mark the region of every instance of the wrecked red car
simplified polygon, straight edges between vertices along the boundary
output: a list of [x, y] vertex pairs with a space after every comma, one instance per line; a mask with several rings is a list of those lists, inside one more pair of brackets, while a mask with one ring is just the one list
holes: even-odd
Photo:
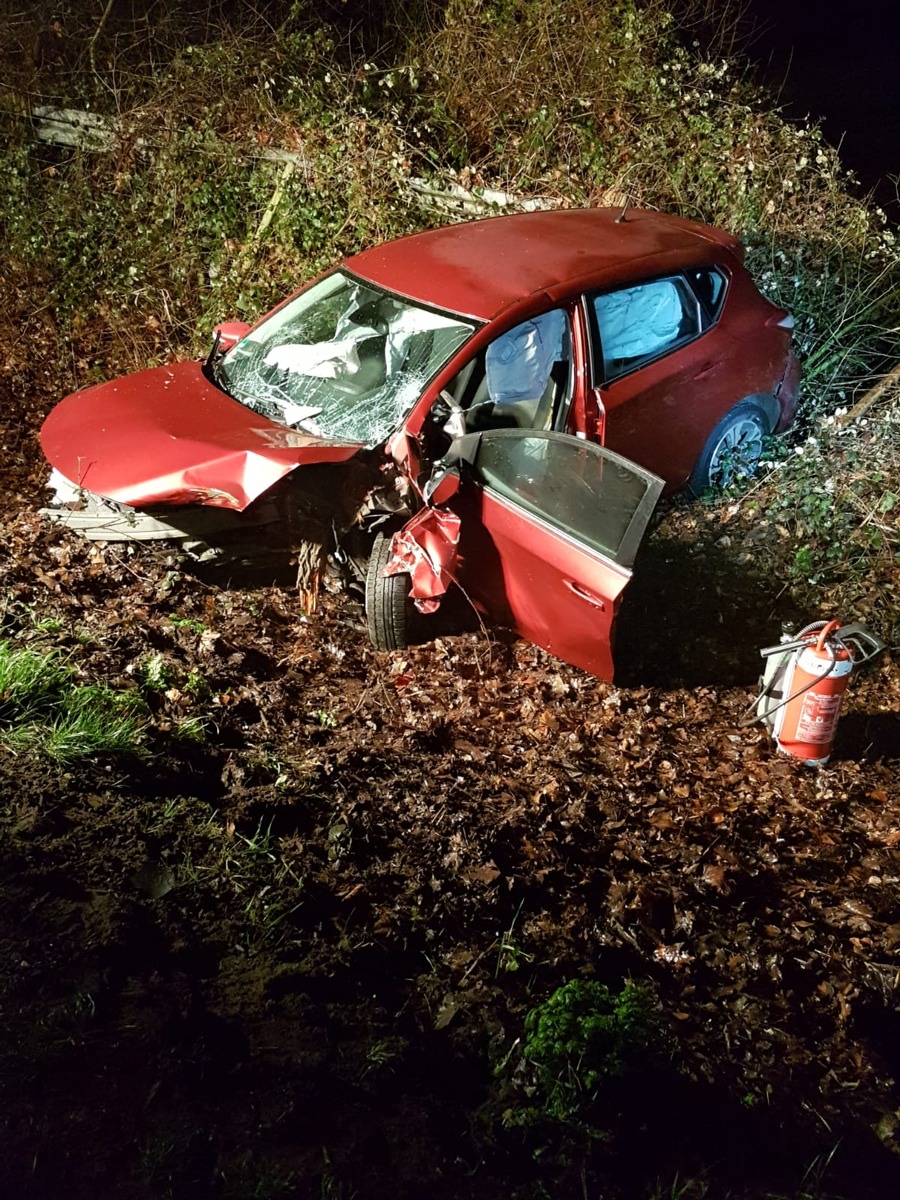
[[219, 326], [209, 358], [154, 368], [70, 395], [48, 415], [41, 436], [57, 490], [53, 514], [96, 538], [176, 537], [205, 547], [255, 528], [276, 526], [298, 557], [300, 587], [310, 605], [326, 554], [360, 571], [371, 548], [366, 591], [370, 633], [381, 648], [399, 647], [409, 638], [412, 604], [427, 614], [454, 583], [481, 612], [586, 670], [611, 678], [613, 620], [636, 550], [661, 489], [697, 492], [753, 468], [767, 434], [787, 428], [794, 415], [799, 368], [791, 349], [792, 318], [763, 299], [743, 266], [741, 244], [728, 234], [684, 219], [636, 210], [594, 209], [528, 213], [463, 223], [389, 242], [350, 258], [250, 326], [235, 323]]

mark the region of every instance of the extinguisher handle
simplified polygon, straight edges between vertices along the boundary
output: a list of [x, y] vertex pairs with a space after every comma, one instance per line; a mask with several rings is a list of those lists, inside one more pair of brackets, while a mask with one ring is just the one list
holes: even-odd
[[861, 664], [867, 662], [885, 649], [885, 643], [860, 623], [852, 623], [841, 627], [835, 639], [841, 642], [850, 653], [855, 664]]
[[885, 649], [885, 644], [862, 624], [857, 622], [841, 626], [836, 622], [819, 622], [817, 627], [807, 627], [807, 631], [795, 639], [762, 649], [759, 654], [765, 658], [779, 654], [787, 654], [815, 643], [821, 637], [838, 643], [849, 652], [854, 663], [858, 665], [867, 662]]

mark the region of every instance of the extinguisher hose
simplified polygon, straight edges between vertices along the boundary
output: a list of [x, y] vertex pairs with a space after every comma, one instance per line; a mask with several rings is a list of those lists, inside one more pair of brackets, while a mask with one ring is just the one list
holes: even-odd
[[838, 622], [831, 622], [824, 620], [817, 620], [804, 627], [797, 635], [795, 640], [799, 641], [805, 638], [812, 633], [822, 631], [830, 625], [837, 626]]
[[[822, 647], [828, 650], [831, 660], [827, 670], [820, 676], [814, 677], [792, 694], [753, 718], [751, 715], [759, 701], [767, 694], [765, 689], [758, 694], [743, 713], [739, 721], [739, 727], [742, 728], [754, 723], [758, 720], [764, 722], [775, 712], [787, 705], [830, 675], [836, 667], [838, 660], [837, 654], [826, 640]], [[807, 635], [824, 629], [828, 623], [819, 621], [812, 624], [801, 631], [796, 640], [800, 640]]]
[[841, 628], [840, 624], [836, 619], [828, 622], [820, 632], [816, 645], [817, 652], [821, 653], [827, 643], [828, 636], [833, 631]]

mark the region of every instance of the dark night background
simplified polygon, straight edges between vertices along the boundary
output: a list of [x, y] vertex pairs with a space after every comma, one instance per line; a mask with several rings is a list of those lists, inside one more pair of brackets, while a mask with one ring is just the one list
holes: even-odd
[[829, 143], [839, 147], [843, 164], [857, 176], [864, 191], [875, 188], [879, 204], [886, 209], [894, 222], [900, 221], [896, 183], [890, 178], [900, 176], [900, 0], [860, 0], [837, 8], [814, 0], [750, 0], [747, 12], [756, 32], [747, 52], [758, 63], [765, 82], [774, 87], [789, 118], [820, 117]]

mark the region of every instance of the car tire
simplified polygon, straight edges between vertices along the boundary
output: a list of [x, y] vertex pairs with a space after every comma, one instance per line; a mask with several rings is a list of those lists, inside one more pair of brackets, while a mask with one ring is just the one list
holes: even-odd
[[716, 425], [707, 441], [688, 482], [688, 490], [695, 497], [712, 488], [726, 487], [737, 479], [753, 474], [762, 455], [764, 438], [771, 432], [772, 425], [769, 415], [761, 402], [748, 397], [735, 405]]
[[411, 579], [407, 572], [384, 577], [382, 571], [391, 558], [392, 537], [379, 534], [375, 540], [369, 561], [366, 579], [365, 601], [367, 628], [371, 642], [379, 650], [393, 650], [404, 649], [409, 645], [414, 611], [414, 607], [410, 597]]

